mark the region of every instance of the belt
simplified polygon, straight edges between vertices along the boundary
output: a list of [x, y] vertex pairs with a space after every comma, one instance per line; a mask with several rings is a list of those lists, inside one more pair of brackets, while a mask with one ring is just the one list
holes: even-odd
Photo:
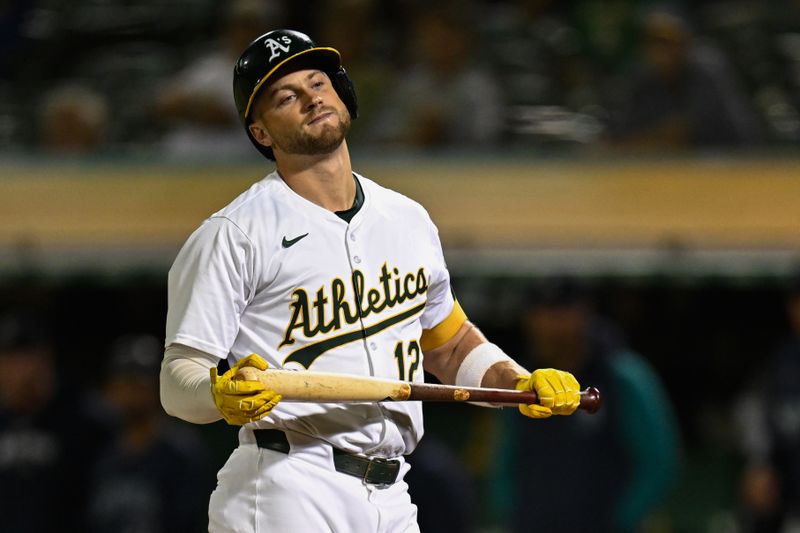
[[[333, 461], [335, 469], [340, 472], [357, 477], [370, 484], [391, 484], [396, 481], [400, 468], [400, 461], [377, 458], [371, 459], [342, 451], [333, 446]], [[253, 431], [258, 447], [288, 454], [290, 450], [290, 445], [284, 432], [279, 430], [271, 429], [257, 429]]]

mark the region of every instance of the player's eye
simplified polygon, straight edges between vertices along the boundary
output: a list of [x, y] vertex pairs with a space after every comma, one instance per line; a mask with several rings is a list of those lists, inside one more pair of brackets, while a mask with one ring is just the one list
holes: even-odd
[[281, 107], [289, 104], [295, 98], [295, 94], [287, 94], [278, 98], [278, 107]]

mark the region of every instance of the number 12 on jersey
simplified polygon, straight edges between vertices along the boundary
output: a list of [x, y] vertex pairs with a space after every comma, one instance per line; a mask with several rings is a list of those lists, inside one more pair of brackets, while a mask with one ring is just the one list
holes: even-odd
[[[398, 342], [394, 351], [394, 355], [397, 362], [399, 377], [400, 380], [409, 381], [413, 381], [414, 374], [418, 369], [421, 351], [419, 344], [415, 339], [408, 343], [407, 351], [404, 347], [404, 342]], [[406, 370], [407, 362], [411, 362], [409, 363], [407, 375]]]

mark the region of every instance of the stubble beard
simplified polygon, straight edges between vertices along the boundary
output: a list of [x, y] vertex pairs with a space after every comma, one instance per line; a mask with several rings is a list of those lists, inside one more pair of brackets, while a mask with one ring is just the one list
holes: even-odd
[[322, 155], [331, 153], [342, 144], [351, 124], [351, 119], [348, 112], [343, 112], [333, 108], [328, 108], [324, 112], [333, 112], [339, 119], [336, 125], [324, 124], [320, 133], [313, 135], [306, 130], [302, 130], [288, 134], [280, 139], [273, 137], [273, 144], [282, 151], [288, 154], [303, 155]]

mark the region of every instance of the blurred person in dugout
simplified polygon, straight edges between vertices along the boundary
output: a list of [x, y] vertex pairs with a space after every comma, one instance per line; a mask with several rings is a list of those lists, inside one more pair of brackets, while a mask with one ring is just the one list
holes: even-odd
[[477, 41], [468, 28], [474, 27], [468, 7], [457, 5], [453, 7], [425, 8], [414, 11], [409, 30], [410, 38], [405, 39], [406, 53], [412, 60], [378, 107], [378, 115], [369, 126], [369, 138], [377, 145], [423, 149], [469, 149], [478, 145], [493, 144], [499, 140], [503, 124], [502, 96], [499, 84], [489, 70], [478, 61], [479, 55], [472, 45]]
[[675, 7], [658, 5], [646, 11], [641, 24], [642, 41], [640, 50], [641, 56], [630, 78], [627, 89], [619, 91], [619, 98], [612, 106], [609, 134], [611, 143], [626, 149], [670, 149], [751, 146], [759, 144], [762, 138], [761, 129], [754, 109], [730, 63], [721, 50], [702, 39], [691, 30], [687, 17]]
[[[593, 312], [588, 290], [575, 279], [559, 277], [536, 284], [530, 291], [521, 317], [522, 345], [519, 353], [525, 354], [526, 364], [567, 369], [583, 383], [591, 383], [603, 393], [603, 407], [596, 413], [577, 412], [567, 425], [556, 419], [534, 428], [519, 424], [504, 415], [490, 483], [493, 507], [499, 522], [513, 532], [546, 531], [621, 533], [637, 531], [662, 505], [679, 474], [681, 442], [673, 408], [659, 377], [644, 358], [626, 346], [618, 326]], [[536, 478], [549, 480], [548, 490], [531, 492], [531, 481]]]
[[734, 412], [740, 431], [743, 457], [745, 461], [740, 488], [742, 519], [742, 531], [746, 533], [761, 533], [774, 532], [787, 533], [800, 531], [800, 269], [790, 280], [784, 298], [785, 311], [788, 324], [788, 334], [768, 356], [758, 377], [739, 401]]
[[64, 82], [50, 89], [44, 96], [40, 107], [39, 148], [48, 153], [63, 155], [82, 155], [102, 152], [108, 145], [109, 119], [109, 106], [106, 96], [79, 82]]
[[220, 158], [241, 157], [250, 157], [252, 150], [245, 140], [236, 109], [230, 102], [232, 92], [231, 79], [233, 67], [242, 51], [269, 26], [273, 26], [283, 18], [282, 3], [259, 0], [236, 0], [225, 4], [224, 13], [220, 21], [220, 36], [205, 53], [197, 54], [186, 67], [161, 87], [153, 105], [153, 117], [165, 129], [159, 144], [164, 155], [177, 158], [215, 155]]
[[47, 321], [33, 313], [13, 310], [0, 315], [0, 517], [0, 529], [5, 533], [51, 533], [55, 531], [87, 531], [85, 520], [88, 478], [93, 462], [108, 439], [109, 433], [97, 406], [73, 384], [60, 379], [56, 367], [56, 357], [54, 341]]
[[158, 376], [161, 358], [161, 342], [154, 336], [143, 334], [126, 334], [117, 338], [109, 348], [103, 396], [115, 421], [115, 437], [105, 452], [98, 459], [92, 475], [89, 502], [89, 531], [96, 533], [155, 533], [201, 531], [206, 525], [207, 493], [214, 487], [214, 473], [208, 465], [207, 451], [199, 434], [194, 427], [166, 417], [160, 405]]

